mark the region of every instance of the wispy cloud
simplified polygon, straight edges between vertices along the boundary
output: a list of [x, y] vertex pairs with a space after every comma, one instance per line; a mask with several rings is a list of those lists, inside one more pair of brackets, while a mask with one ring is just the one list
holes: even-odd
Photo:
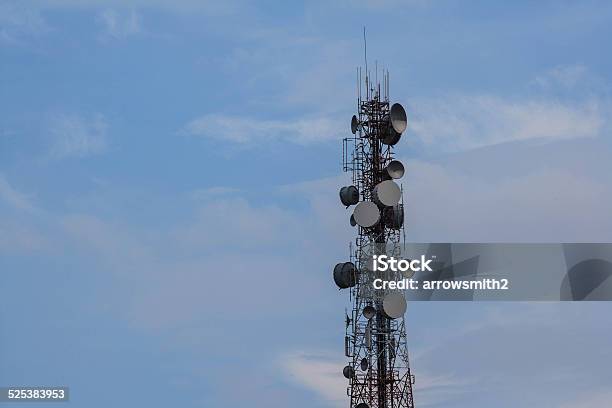
[[[462, 305], [441, 307], [437, 315], [434, 305], [417, 305], [422, 310], [439, 316], [440, 320], [438, 324], [430, 326], [430, 331], [419, 336], [421, 343], [427, 345], [427, 351], [413, 359], [417, 373], [416, 386], [421, 381], [429, 381], [427, 373], [436, 373], [431, 387], [417, 389], [417, 402], [425, 402], [424, 406], [445, 407], [452, 401], [452, 406], [496, 406], [494, 401], [510, 401], [519, 406], [565, 406], [561, 401], [575, 401], [574, 406], [602, 407], [607, 404], [598, 404], [610, 390], [608, 382], [604, 380], [608, 368], [596, 361], [606, 361], [610, 354], [602, 345], [605, 340], [600, 337], [606, 329], [597, 324], [606, 307], [586, 302], [570, 303], [499, 303], [488, 305], [468, 303]], [[576, 398], [582, 395], [575, 390], [596, 389], [602, 387], [602, 393], [592, 400], [592, 405], [587, 405], [588, 398]], [[582, 367], [591, 367], [580, 379], [580, 386], [576, 388], [566, 386], [577, 383], [575, 373]], [[450, 401], [436, 392], [436, 382], [451, 396]], [[462, 330], [465, 324], [470, 324], [479, 321], [471, 330]], [[568, 344], [581, 344], [572, 348], [572, 352], [568, 353]], [[516, 395], [517, 386], [524, 391], [521, 396]], [[568, 331], [568, 324], [573, 328]]]
[[141, 17], [133, 10], [127, 11], [108, 9], [99, 13], [96, 20], [102, 25], [103, 31], [100, 37], [101, 41], [107, 41], [111, 39], [122, 39], [142, 32]]
[[561, 408], [570, 408], [574, 407], [587, 408], [600, 408], [604, 407], [609, 406], [612, 400], [612, 389], [601, 389], [599, 390], [595, 390], [585, 394], [573, 400], [563, 404], [558, 407]]
[[49, 126], [49, 130], [51, 138], [50, 156], [55, 159], [60, 159], [70, 157], [83, 157], [104, 152], [107, 148], [107, 133], [108, 123], [102, 114], [96, 114], [89, 119], [83, 117], [75, 114], [56, 114], [50, 119]]
[[[307, 301], [308, 292], [320, 289], [320, 276], [312, 273], [315, 256], [296, 265], [295, 258], [301, 256], [297, 251], [312, 251], [312, 240], [316, 237], [317, 250], [325, 234], [308, 231], [322, 228], [318, 219], [306, 226], [301, 215], [274, 205], [255, 205], [233, 194], [227, 197], [223, 194], [203, 201], [189, 200], [194, 207], [178, 221], [150, 228], [140, 228], [129, 223], [86, 214], [71, 214], [62, 216], [59, 230], [76, 253], [88, 253], [88, 259], [99, 259], [98, 266], [117, 279], [141, 277], [143, 281], [140, 292], [128, 298], [116, 298], [117, 308], [136, 326], [163, 328], [179, 326], [202, 319], [202, 315], [199, 311], [221, 305], [228, 314], [239, 314], [256, 303], [259, 312], [271, 315], [292, 313]], [[291, 270], [290, 279], [299, 281], [303, 291], [287, 291], [288, 277]], [[229, 301], [227, 288], [232, 288], [233, 300]], [[325, 248], [333, 247], [333, 242], [327, 242]], [[288, 241], [288, 236], [299, 237]], [[266, 293], [264, 301], [261, 297], [261, 293]]]
[[490, 95], [449, 95], [440, 98], [415, 101], [411, 109], [413, 115], [409, 127], [428, 150], [459, 151], [507, 142], [537, 138], [555, 140], [598, 136], [604, 128], [609, 107], [596, 99], [579, 102], [566, 102], [541, 98], [513, 99]]
[[610, 84], [581, 64], [555, 66], [539, 74], [521, 91], [508, 95], [489, 93], [448, 93], [432, 97], [416, 98], [409, 103], [409, 133], [416, 135], [416, 139], [407, 138], [407, 142], [422, 146], [428, 152], [455, 152], [508, 142], [532, 139], [548, 142], [552, 141], [602, 136], [610, 129], [610, 114], [612, 110], [612, 101], [610, 97]]
[[[466, 169], [470, 169], [469, 157], [465, 157], [466, 163], [445, 166], [418, 161], [409, 161], [406, 166], [407, 177], [403, 182], [409, 189], [411, 197], [426, 197], [426, 200], [412, 200], [407, 218], [409, 239], [419, 242], [438, 242], [445, 239], [454, 242], [525, 242], [583, 242], [606, 241], [609, 237], [610, 221], [606, 214], [612, 200], [612, 195], [608, 186], [609, 180], [596, 181], [566, 169], [544, 167], [555, 165], [540, 158], [542, 167], [523, 174], [507, 175], [508, 168], [516, 165], [516, 161], [503, 162], [499, 152], [490, 152], [490, 158], [482, 159], [484, 164], [472, 166], [484, 173], [490, 171], [493, 177], [467, 175]], [[546, 149], [538, 149], [534, 158], [525, 158], [524, 165], [532, 167], [538, 153], [546, 155]]]
[[30, 212], [35, 211], [35, 207], [28, 198], [28, 197], [14, 188], [7, 180], [4, 175], [0, 173], [0, 199], [6, 203], [11, 207], [18, 210], [21, 210]]
[[433, 407], [448, 406], [459, 395], [465, 394], [467, 390], [470, 390], [478, 382], [455, 374], [440, 373], [438, 369], [438, 374], [430, 374], [422, 372], [418, 373], [418, 381], [415, 380], [414, 391], [418, 398], [418, 406], [427, 407]]
[[12, 185], [2, 173], [0, 173], [0, 252], [20, 253], [34, 251], [43, 248], [48, 240], [39, 230], [36, 224], [34, 215], [40, 215], [41, 212], [27, 195], [21, 192]]
[[238, 0], [234, 0], [223, 2], [208, 1], [188, 0], [181, 1], [165, 0], [22, 0], [21, 3], [31, 6], [35, 6], [44, 9], [79, 9], [108, 7], [119, 8], [138, 8], [159, 9], [167, 11], [198, 11], [207, 13], [220, 15], [238, 9], [238, 5], [245, 2]]
[[197, 200], [207, 200], [221, 197], [239, 193], [241, 190], [233, 187], [221, 186], [212, 187], [203, 189], [198, 189], [191, 192], [191, 197]]
[[7, 1], [5, 2], [0, 2], [0, 44], [11, 45], [18, 45], [23, 43], [25, 39], [39, 35], [49, 30], [48, 26], [45, 22], [39, 10], [17, 1]]
[[326, 117], [300, 118], [293, 120], [265, 120], [218, 114], [207, 114], [190, 122], [183, 128], [187, 134], [205, 137], [219, 142], [249, 145], [260, 142], [271, 142], [282, 141], [304, 145], [334, 140], [339, 141], [344, 133], [345, 127], [337, 120]]
[[[176, 240], [195, 248], [206, 247], [220, 249], [225, 248], [244, 249], [280, 246], [286, 241], [286, 234], [297, 233], [300, 229], [300, 220], [298, 214], [275, 205], [265, 206], [254, 206], [242, 197], [225, 197], [221, 196], [209, 202], [204, 203], [198, 210], [195, 218], [187, 225], [178, 227], [175, 232]], [[209, 232], [215, 231], [214, 235]]]
[[[346, 392], [348, 381], [342, 374], [342, 369], [348, 362], [337, 353], [328, 351], [309, 352], [305, 351], [298, 351], [281, 355], [278, 359], [279, 364], [290, 380], [295, 384], [310, 391], [316, 395], [330, 407], [345, 407], [347, 401]], [[415, 393], [418, 393], [418, 405], [426, 407], [440, 406], [444, 403], [448, 404], [453, 398], [466, 392], [466, 390], [471, 390], [475, 383], [466, 378], [460, 378], [455, 375], [445, 374], [428, 375], [421, 372], [415, 385]]]
[[573, 65], [568, 65], [556, 66], [535, 78], [534, 83], [545, 88], [552, 88], [560, 86], [567, 88], [573, 88], [575, 85], [591, 76], [586, 66], [582, 64], [575, 64]]
[[346, 393], [347, 381], [342, 375], [342, 370], [346, 362], [339, 358], [337, 354], [327, 353], [296, 352], [284, 355], [279, 360], [281, 366], [293, 382], [312, 391], [331, 406], [336, 407], [341, 407], [346, 405]]

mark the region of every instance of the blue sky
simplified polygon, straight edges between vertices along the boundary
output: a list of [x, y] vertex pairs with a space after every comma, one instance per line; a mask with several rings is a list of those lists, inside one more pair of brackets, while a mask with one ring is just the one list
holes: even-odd
[[[612, 64], [608, 41], [612, 36], [612, 5], [605, 2], [461, 2], [452, 0], [296, 2], [93, 0], [0, 1], [0, 385], [69, 385], [74, 407], [141, 406], [224, 407], [282, 405], [317, 407], [345, 407], [342, 367], [343, 310], [349, 300], [332, 286], [330, 267], [345, 257], [353, 233], [336, 193], [347, 177], [340, 172], [341, 142], [355, 108], [355, 69], [363, 62], [362, 27], [367, 25], [369, 62], [390, 69], [392, 99], [405, 105], [410, 126], [396, 150], [408, 169], [403, 184], [407, 206], [408, 241], [611, 242], [612, 173], [610, 131]], [[609, 304], [501, 303], [447, 304], [431, 303], [410, 304], [407, 319], [418, 407], [604, 407], [612, 398]]]

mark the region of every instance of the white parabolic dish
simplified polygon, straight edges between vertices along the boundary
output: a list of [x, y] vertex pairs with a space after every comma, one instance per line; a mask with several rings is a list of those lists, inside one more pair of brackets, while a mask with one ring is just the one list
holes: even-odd
[[370, 227], [374, 225], [379, 222], [380, 216], [380, 211], [375, 203], [367, 201], [363, 201], [358, 204], [355, 208], [353, 215], [355, 220], [357, 224], [363, 227]]
[[392, 292], [385, 296], [383, 303], [383, 309], [386, 315], [393, 319], [402, 317], [406, 311], [407, 306], [406, 301], [403, 294], [398, 292]]
[[405, 170], [403, 164], [399, 161], [397, 160], [393, 160], [387, 165], [386, 170], [387, 174], [393, 179], [397, 179], [401, 178], [404, 174]]
[[394, 181], [390, 180], [386, 180], [376, 185], [374, 189], [374, 197], [375, 201], [385, 206], [395, 206], [399, 201], [401, 197], [401, 191], [398, 185]]

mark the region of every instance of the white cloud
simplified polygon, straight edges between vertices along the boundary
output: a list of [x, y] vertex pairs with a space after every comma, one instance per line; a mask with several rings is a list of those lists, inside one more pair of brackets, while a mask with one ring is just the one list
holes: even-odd
[[558, 408], [572, 408], [576, 407], [583, 408], [601, 408], [606, 407], [611, 405], [612, 399], [612, 389], [603, 389], [599, 390], [596, 390], [585, 394], [569, 402], [561, 404]]
[[[409, 126], [404, 140], [409, 146], [423, 148], [427, 153], [454, 152], [515, 141], [537, 139], [545, 142], [601, 136], [610, 126], [609, 116], [612, 111], [612, 105], [608, 98], [597, 92], [583, 92], [576, 96], [556, 95], [554, 91], [573, 89], [603, 89], [604, 85], [580, 65], [555, 68], [536, 78], [533, 83], [538, 84], [538, 91], [525, 96], [505, 97], [492, 94], [448, 94], [433, 98], [415, 98], [408, 103]], [[294, 107], [304, 107], [308, 111], [317, 113], [291, 120], [269, 120], [212, 113], [193, 120], [184, 127], [187, 132], [233, 143], [246, 144], [257, 142], [284, 140], [304, 144], [340, 139], [348, 134], [346, 120], [350, 115], [337, 111], [338, 100], [349, 99], [349, 84], [323, 72], [347, 72], [336, 55], [347, 55], [347, 48], [340, 43], [310, 52], [318, 43], [317, 39], [298, 41], [298, 48], [316, 56], [306, 69], [289, 66], [267, 68], [263, 64], [257, 71], [256, 79], [261, 80], [262, 75], [272, 75], [283, 83], [283, 90], [271, 90], [277, 100]], [[237, 60], [230, 64], [242, 67], [251, 56], [257, 67], [264, 58], [266, 62], [280, 57], [264, 49], [264, 57], [250, 49], [233, 55]], [[286, 45], [281, 41], [271, 39], [283, 50]], [[269, 33], [263, 33], [263, 37], [268, 39]], [[264, 104], [274, 102], [257, 101]]]
[[[410, 160], [406, 165], [406, 176], [403, 181], [407, 206], [407, 232], [409, 239], [419, 242], [486, 242], [490, 241], [521, 242], [589, 242], [609, 240], [611, 224], [607, 212], [612, 202], [612, 193], [606, 184], [563, 169], [539, 169], [501, 179], [491, 179], [465, 174], [466, 165], [442, 165]], [[475, 166], [483, 172], [498, 172], [500, 169], [488, 169], [484, 166]]]
[[[133, 272], [146, 265], [153, 259], [155, 250], [152, 246], [152, 240], [146, 233], [140, 232], [123, 224], [104, 220], [93, 215], [79, 214], [68, 214], [57, 217], [57, 230], [61, 232], [61, 236], [67, 240], [69, 245], [75, 245], [78, 251], [99, 255], [104, 263], [111, 266], [113, 273], [121, 274]], [[70, 243], [70, 239], [75, 240]]]
[[[313, 250], [312, 240], [316, 239], [317, 256], [325, 251], [319, 248], [323, 234], [310, 231], [322, 228], [319, 221], [304, 223], [305, 217], [277, 206], [255, 206], [242, 198], [222, 195], [197, 204], [182, 221], [175, 221], [169, 225], [144, 228], [91, 215], [69, 215], [61, 217], [60, 236], [64, 237], [74, 254], [86, 254], [87, 261], [106, 273], [114, 280], [120, 281], [131, 287], [129, 282], [139, 281], [138, 287], [129, 298], [115, 298], [115, 310], [137, 327], [160, 328], [184, 326], [202, 318], [202, 310], [222, 308], [226, 314], [237, 316], [257, 304], [257, 313], [252, 316], [244, 316], [246, 320], [265, 314], [269, 316], [291, 315], [309, 301], [309, 294], [319, 291], [329, 280], [311, 272], [319, 265], [317, 258], [309, 256], [299, 263], [295, 259]], [[300, 283], [300, 291], [288, 290], [296, 282]], [[325, 249], [331, 247], [326, 237]]]
[[364, 7], [368, 9], [368, 11], [378, 11], [385, 10], [391, 7], [402, 7], [425, 6], [430, 4], [433, 2], [430, 0], [368, 0], [348, 1], [344, 0], [346, 1], [340, 2], [353, 7]]
[[160, 0], [9, 0], [0, 2], [0, 45], [21, 46], [26, 44], [33, 37], [40, 36], [52, 30], [64, 28], [51, 26], [45, 17], [46, 11], [57, 11], [84, 10], [96, 13], [96, 21], [103, 26], [103, 31], [99, 37], [102, 42], [124, 38], [143, 32], [141, 14], [134, 10], [161, 10], [166, 12], [187, 13], [200, 13], [205, 16], [214, 17], [226, 16], [245, 12], [249, 4], [239, 0], [223, 1], [204, 1], [190, 0], [182, 1]]
[[[295, 384], [312, 392], [316, 395], [330, 407], [345, 407], [348, 400], [346, 393], [348, 381], [342, 374], [343, 367], [348, 363], [341, 353], [328, 351], [312, 352], [301, 351], [283, 354], [278, 358], [279, 364], [290, 380]], [[425, 407], [443, 406], [453, 401], [454, 396], [466, 394], [477, 382], [449, 374], [439, 374], [439, 369], [437, 374], [427, 374], [422, 372], [418, 373], [414, 389], [415, 397], [418, 396], [417, 405]]]
[[348, 384], [347, 380], [342, 376], [342, 370], [346, 363], [344, 360], [338, 357], [338, 353], [317, 353], [295, 352], [281, 356], [278, 362], [293, 382], [312, 391], [325, 401], [332, 407], [342, 407], [346, 405], [346, 388]]
[[29, 196], [19, 191], [12, 185], [9, 182], [4, 175], [0, 172], [0, 252], [20, 253], [24, 252], [26, 253], [40, 250], [47, 246], [49, 238], [42, 233], [37, 222], [39, 220], [38, 216], [44, 214], [33, 202]]
[[464, 393], [477, 382], [464, 377], [460, 377], [455, 374], [440, 374], [438, 370], [438, 374], [432, 374], [421, 372], [418, 373], [417, 381], [415, 381], [414, 390], [416, 405], [422, 407], [449, 406], [458, 395], [466, 394]]
[[103, 41], [110, 39], [122, 39], [132, 35], [140, 33], [142, 31], [141, 22], [141, 17], [133, 10], [126, 12], [111, 9], [107, 9], [99, 13], [97, 19], [103, 27], [104, 30], [101, 37]]
[[238, 5], [244, 2], [236, 0], [221, 2], [215, 1], [181, 0], [183, 1], [167, 0], [22, 0], [22, 3], [44, 9], [65, 9], [69, 8], [78, 9], [111, 7], [116, 8], [139, 8], [160, 9], [164, 10], [185, 12], [198, 11], [213, 15], [221, 15], [239, 9]]
[[217, 186], [203, 189], [197, 189], [191, 192], [191, 197], [197, 200], [206, 200], [220, 197], [225, 196], [229, 196], [241, 192], [241, 190], [236, 188], [224, 186]]
[[573, 65], [565, 65], [554, 67], [543, 74], [536, 77], [534, 83], [544, 88], [554, 88], [560, 86], [567, 88], [571, 88], [583, 81], [588, 79], [591, 75], [585, 65], [581, 64], [577, 64]]
[[540, 138], [546, 140], [557, 140], [599, 136], [607, 123], [608, 105], [595, 99], [578, 102], [564, 102], [557, 100], [533, 98], [529, 99], [510, 99], [489, 95], [455, 95], [432, 99], [416, 100], [410, 105], [409, 131], [414, 133], [427, 150], [440, 151], [456, 151], [465, 150], [512, 141]]
[[48, 246], [48, 238], [43, 235], [37, 229], [7, 220], [0, 220], [0, 252], [11, 253], [31, 253], [42, 249]]
[[107, 133], [108, 123], [102, 114], [95, 114], [91, 119], [87, 119], [75, 114], [57, 114], [52, 117], [49, 124], [51, 139], [50, 155], [52, 158], [59, 159], [70, 157], [83, 157], [104, 152], [107, 148]]
[[190, 122], [185, 126], [184, 131], [189, 134], [204, 137], [225, 143], [235, 143], [245, 145], [251, 145], [261, 142], [271, 142], [282, 141], [304, 145], [333, 140], [340, 141], [345, 131], [346, 126], [334, 119], [324, 117], [308, 118], [300, 118], [293, 120], [264, 120], [219, 114], [207, 114]]
[[[461, 302], [450, 305], [439, 305], [424, 302], [412, 306], [428, 316], [416, 325], [427, 324], [428, 330], [418, 335], [418, 343], [428, 346], [426, 352], [419, 353], [413, 360], [417, 385], [424, 374], [433, 373], [444, 378], [447, 373], [452, 373], [451, 378], [465, 380], [464, 385], [459, 381], [447, 389], [455, 396], [449, 401], [437, 401], [428, 399], [437, 395], [432, 391], [428, 396], [417, 390], [416, 402], [425, 401], [425, 406], [446, 407], [451, 402], [456, 407], [489, 406], [542, 406], [561, 407], [565, 401], [576, 401], [575, 406], [583, 407], [587, 400], [582, 394], [586, 391], [601, 388], [609, 392], [608, 369], [605, 362], [609, 361], [610, 353], [605, 346], [608, 328], [601, 327], [601, 320], [606, 314], [606, 306], [595, 302], [574, 302], [494, 303], [490, 304]], [[474, 325], [470, 331], [462, 329], [465, 324]], [[519, 394], [515, 393], [517, 388], [523, 391]], [[593, 403], [604, 399], [594, 398]]]
[[0, 174], [0, 200], [4, 201], [10, 206], [15, 209], [24, 211], [31, 212], [36, 210], [34, 206], [28, 198], [28, 197], [14, 188], [6, 179], [4, 175]]
[[49, 29], [38, 9], [29, 7], [21, 2], [15, 1], [7, 1], [5, 2], [0, 2], [0, 44], [13, 45], [21, 44], [25, 38], [39, 35], [49, 30]]
[[[271, 248], [283, 244], [287, 235], [297, 234], [301, 229], [299, 216], [292, 212], [274, 205], [255, 207], [242, 197], [220, 197], [215, 200], [207, 202], [198, 209], [194, 218], [186, 226], [178, 226], [173, 233], [177, 242], [181, 242], [187, 246], [213, 248], [220, 250], [226, 248], [243, 249], [267, 247]], [[212, 235], [211, 231], [216, 231]]]

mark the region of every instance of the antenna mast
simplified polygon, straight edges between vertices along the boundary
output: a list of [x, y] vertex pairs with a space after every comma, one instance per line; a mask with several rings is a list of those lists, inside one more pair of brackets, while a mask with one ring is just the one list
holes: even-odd
[[350, 224], [358, 229], [355, 245], [351, 245], [350, 261], [336, 264], [334, 271], [334, 281], [340, 289], [349, 289], [351, 304], [350, 316], [346, 314], [345, 355], [349, 361], [343, 372], [348, 381], [347, 394], [350, 398], [350, 408], [414, 408], [413, 391], [414, 377], [410, 372], [404, 316], [406, 303], [403, 291], [384, 289], [374, 289], [373, 282], [378, 278], [391, 281], [403, 279], [402, 272], [373, 272], [373, 255], [400, 256], [404, 225], [404, 207], [401, 188], [395, 181], [403, 176], [404, 170], [402, 163], [394, 159], [393, 147], [400, 139], [407, 125], [405, 109], [398, 103], [389, 105], [389, 73], [383, 69], [382, 96], [380, 83], [371, 84], [367, 67], [367, 46], [364, 26], [365, 88], [365, 101], [361, 89], [362, 71], [358, 68], [358, 113], [352, 117], [351, 126], [352, 136], [343, 139], [343, 170], [352, 174], [352, 185], [340, 189], [340, 200], [345, 207], [355, 206], [350, 219]]

